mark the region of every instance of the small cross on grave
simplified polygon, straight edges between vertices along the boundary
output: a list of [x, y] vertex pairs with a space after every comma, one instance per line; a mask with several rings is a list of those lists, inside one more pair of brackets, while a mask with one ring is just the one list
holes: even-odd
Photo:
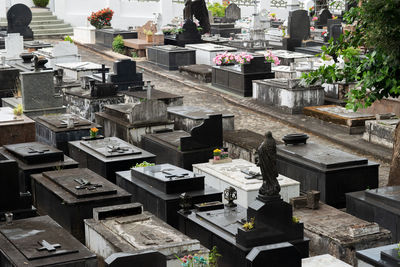
[[102, 67], [100, 71], [99, 69], [99, 73], [103, 74], [102, 75], [102, 83], [106, 83], [106, 73], [109, 71], [105, 68], [105, 64], [102, 64]]
[[112, 153], [116, 152], [117, 153], [121, 153], [121, 154], [126, 152], [130, 150], [129, 149], [128, 147], [123, 147], [117, 146], [109, 145], [107, 146], [108, 150], [108, 153]]
[[42, 242], [39, 241], [38, 243], [43, 247], [37, 248], [38, 251], [42, 251], [47, 250], [48, 252], [52, 252], [56, 251], [57, 248], [61, 248], [61, 245], [59, 244], [51, 244], [45, 240], [40, 241]]
[[241, 170], [242, 173], [246, 174], [245, 179], [255, 179], [262, 180], [262, 176], [261, 173], [247, 170]]
[[37, 154], [35, 153], [40, 154], [44, 154], [44, 153], [49, 151], [49, 149], [43, 149], [39, 150], [41, 149], [28, 148], [29, 151], [27, 152], [31, 154]]
[[174, 178], [183, 178], [189, 175], [189, 173], [174, 174], [169, 171], [171, 171], [174, 169], [165, 169], [160, 171], [164, 174], [165, 174], [165, 178], [173, 179]]
[[89, 181], [85, 179], [81, 178], [77, 178], [79, 179], [75, 179], [73, 180], [79, 184], [79, 185], [75, 187], [78, 190], [83, 190], [85, 189], [90, 191], [95, 190], [100, 187], [102, 187], [102, 185], [98, 184], [93, 184]]

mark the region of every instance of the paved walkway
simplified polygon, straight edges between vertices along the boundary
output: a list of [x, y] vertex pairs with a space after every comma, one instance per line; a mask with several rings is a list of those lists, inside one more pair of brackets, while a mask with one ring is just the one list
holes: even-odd
[[[370, 160], [375, 161], [380, 163], [380, 186], [385, 186], [387, 183], [391, 153], [389, 149], [374, 145], [362, 140], [360, 136], [352, 136], [345, 134], [331, 126], [323, 124], [318, 120], [307, 117], [303, 115], [288, 115], [259, 105], [250, 99], [226, 93], [183, 76], [175, 71], [166, 71], [154, 66], [146, 61], [138, 62], [138, 71], [143, 71], [145, 80], [151, 80], [156, 89], [184, 96], [184, 105], [199, 105], [218, 110], [224, 110], [235, 115], [235, 129], [248, 129], [258, 133], [262, 134], [269, 130], [273, 132], [275, 138], [280, 139], [286, 134], [298, 132], [306, 132], [310, 137], [309, 141], [318, 143], [336, 148], [354, 154], [366, 157]], [[90, 49], [80, 46], [79, 50], [82, 57], [82, 61], [90, 61], [100, 63], [104, 63], [110, 66], [118, 58], [124, 58], [119, 55], [109, 51], [101, 51], [102, 54], [97, 53]]]

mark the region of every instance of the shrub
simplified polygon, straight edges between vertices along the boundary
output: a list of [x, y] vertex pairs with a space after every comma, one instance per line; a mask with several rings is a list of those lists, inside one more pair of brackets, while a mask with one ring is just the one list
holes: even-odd
[[33, 0], [34, 5], [38, 7], [45, 7], [49, 4], [49, 0]]
[[208, 6], [208, 10], [211, 11], [213, 16], [216, 17], [223, 17], [225, 16], [225, 12], [226, 6], [222, 5], [218, 3], [213, 3], [215, 4], [209, 4]]
[[96, 12], [92, 12], [91, 16], [88, 17], [88, 20], [92, 26], [93, 26], [97, 29], [100, 29], [104, 27], [105, 26], [111, 26], [111, 22], [114, 12], [109, 8], [105, 8], [101, 10]]
[[74, 43], [73, 39], [69, 36], [66, 36], [64, 39], [64, 41], [69, 41], [70, 43]]
[[112, 44], [112, 48], [114, 52], [121, 53], [121, 54], [123, 53], [125, 48], [124, 43], [123, 37], [120, 35], [119, 35], [115, 37]]

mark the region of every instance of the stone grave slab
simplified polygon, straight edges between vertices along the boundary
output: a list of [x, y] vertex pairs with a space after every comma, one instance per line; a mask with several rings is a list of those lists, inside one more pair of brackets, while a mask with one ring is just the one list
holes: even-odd
[[73, 141], [69, 142], [69, 152], [71, 157], [79, 162], [80, 166], [87, 168], [104, 177], [108, 180], [115, 183], [115, 172], [120, 171], [127, 170], [138, 163], [142, 163], [144, 161], [151, 162], [155, 162], [155, 155], [152, 154], [144, 150], [130, 144], [116, 137], [108, 137], [100, 140], [82, 141]]
[[[102, 126], [94, 123], [76, 115], [72, 114], [57, 114], [53, 115], [40, 116], [35, 118], [36, 138], [37, 141], [44, 143], [62, 150], [64, 154], [69, 155], [68, 146], [68, 142], [71, 141], [81, 140], [83, 136], [84, 137], [89, 136], [90, 129], [95, 127], [99, 129], [99, 134], [102, 134]], [[73, 127], [71, 128], [68, 127], [68, 121], [72, 119]]]
[[204, 176], [195, 174], [194, 173], [170, 164], [162, 164], [158, 165], [139, 168], [133, 168], [129, 171], [117, 172], [117, 185], [132, 193], [134, 201], [141, 201], [145, 209], [153, 213], [159, 218], [178, 229], [178, 217], [177, 212], [180, 208], [180, 193], [188, 193], [192, 198], [192, 204], [217, 201], [221, 201], [222, 196], [222, 192], [213, 188], [204, 185]]
[[188, 132], [194, 127], [202, 124], [206, 118], [213, 114], [222, 114], [222, 118], [223, 130], [234, 130], [234, 115], [223, 110], [219, 110], [217, 111], [200, 106], [175, 106], [167, 108], [168, 112], [168, 118], [175, 122], [175, 129], [183, 130]]
[[42, 48], [36, 51], [35, 54], [46, 57], [48, 59], [48, 63], [45, 65], [49, 68], [54, 68], [60, 63], [76, 63], [81, 61], [81, 57], [78, 53], [78, 48], [75, 44], [68, 41], [61, 41], [52, 47]]
[[112, 43], [115, 37], [119, 36], [120, 35], [125, 39], [137, 39], [139, 34], [135, 31], [129, 31], [120, 29], [116, 29], [110, 28], [112, 29], [96, 29], [95, 32], [95, 40], [96, 44], [98, 44], [104, 46], [108, 48], [112, 48]]
[[166, 257], [162, 253], [153, 250], [149, 250], [144, 252], [128, 253], [115, 253], [108, 257], [105, 261], [105, 267], [131, 267], [133, 262], [139, 266], [156, 267], [166, 267], [167, 261]]
[[212, 156], [212, 151], [216, 148], [220, 148], [222, 145], [222, 115], [210, 115], [209, 119], [205, 119], [203, 124], [193, 128], [190, 133], [181, 130], [170, 132], [154, 134], [149, 134], [142, 136], [142, 146], [144, 149], [157, 155], [157, 164], [168, 163], [189, 170], [193, 169], [191, 164], [207, 162]]
[[202, 40], [201, 33], [198, 31], [197, 26], [194, 22], [190, 20], [186, 20], [183, 25], [182, 27], [184, 32], [174, 35], [165, 36], [164, 40], [164, 44], [169, 45], [171, 45], [183, 47], [188, 44], [192, 44], [203, 43], [204, 41]]
[[355, 192], [346, 194], [346, 204], [347, 212], [364, 220], [376, 222], [381, 226], [386, 228], [392, 232], [393, 240], [397, 242], [400, 241], [400, 230], [399, 226], [400, 214], [399, 204], [400, 196], [400, 186], [392, 186]]
[[92, 267], [97, 266], [97, 260], [96, 255], [88, 250], [85, 246], [80, 243], [52, 219], [48, 216], [42, 216], [38, 217], [14, 221], [12, 224], [4, 224], [0, 226], [0, 244], [2, 248], [1, 253], [6, 265], [11, 266], [63, 266], [70, 265], [72, 262], [77, 265]]
[[210, 33], [213, 35], [218, 35], [224, 38], [230, 38], [232, 34], [240, 34], [241, 32], [241, 28], [236, 28], [234, 23], [211, 23], [211, 28]]
[[340, 267], [350, 267], [352, 266], [328, 254], [323, 254], [325, 255], [322, 255], [311, 257], [304, 259], [302, 259], [302, 266], [305, 267], [317, 267], [321, 266]]
[[390, 233], [387, 229], [380, 227], [376, 223], [372, 223], [358, 218], [328, 205], [320, 203], [319, 208], [315, 210], [304, 208], [294, 210], [294, 215], [304, 223], [304, 233], [306, 237], [310, 238], [310, 253], [314, 255], [329, 254], [353, 266], [355, 265], [357, 260], [354, 252], [367, 248], [388, 244], [392, 241]]
[[345, 195], [346, 193], [369, 188], [378, 188], [378, 172], [379, 164], [368, 160], [368, 159], [356, 156], [349, 153], [315, 143], [310, 143], [300, 145], [277, 145], [277, 165], [279, 173], [300, 182], [300, 190], [304, 192], [312, 190], [316, 190], [321, 192], [321, 201], [338, 208], [344, 207], [346, 202]]
[[23, 143], [3, 146], [0, 150], [1, 153], [10, 159], [15, 160], [18, 164], [19, 172], [18, 177], [22, 192], [31, 191], [31, 179], [29, 175], [57, 169], [64, 169], [77, 168], [79, 163], [64, 155], [62, 151], [45, 144], [37, 142], [32, 142], [30, 143]]
[[[155, 89], [151, 89], [151, 98], [149, 99], [155, 99], [163, 101], [167, 106], [178, 106], [183, 105], [183, 96], [170, 93], [162, 91]], [[148, 99], [147, 91], [143, 90], [139, 91], [128, 91], [124, 92], [125, 96], [125, 102], [128, 103], [136, 103]]]
[[21, 219], [36, 216], [36, 209], [32, 205], [32, 196], [30, 192], [25, 192], [22, 190], [20, 188], [18, 177], [18, 165], [16, 161], [11, 159], [5, 155], [0, 153], [0, 221], [5, 221], [5, 213], [12, 212], [14, 219]]
[[274, 107], [291, 114], [302, 113], [304, 108], [304, 107], [322, 105], [324, 102], [324, 89], [320, 86], [306, 86], [301, 84], [299, 79], [268, 79], [266, 80], [257, 80], [253, 82], [253, 99], [265, 105]]
[[35, 51], [39, 49], [44, 48], [52, 47], [53, 45], [50, 43], [42, 41], [36, 40], [32, 41], [25, 41], [24, 44], [24, 48], [28, 49], [28, 51]]
[[[185, 254], [193, 254], [197, 253], [203, 256], [208, 252], [198, 241], [191, 239], [170, 226], [149, 212], [143, 211], [140, 202], [124, 205], [103, 207], [94, 209], [94, 219], [89, 219], [85, 220], [85, 228], [87, 239], [85, 245], [102, 258], [107, 258], [113, 253], [123, 251], [137, 254], [149, 251], [157, 251], [163, 254], [167, 259], [167, 264], [171, 266], [177, 266], [181, 264], [175, 255], [181, 257]], [[108, 214], [110, 209], [113, 209], [113, 214]], [[111, 249], [101, 249], [106, 247]]]
[[[265, 206], [257, 201], [246, 209], [240, 206], [219, 208], [207, 211], [195, 211], [185, 214], [179, 210], [179, 230], [190, 237], [198, 239], [205, 247], [209, 248], [215, 245], [218, 247], [218, 252], [225, 256], [219, 260], [219, 266], [229, 266], [233, 267], [246, 266], [246, 257], [249, 257], [253, 248], [265, 245], [276, 245], [282, 242], [288, 242], [295, 247], [297, 252], [296, 256], [303, 258], [308, 257], [308, 240], [303, 237], [303, 223], [293, 225], [293, 222], [283, 223], [283, 217], [287, 216], [285, 220], [288, 220], [292, 212], [292, 207], [287, 203], [278, 201], [270, 206], [268, 219], [262, 216]], [[242, 230], [242, 225], [246, 220], [250, 220], [249, 216], [253, 216], [255, 220], [259, 219], [264, 221], [259, 223], [255, 222], [256, 227], [251, 234]], [[272, 215], [275, 204], [277, 209], [279, 208], [279, 216]], [[288, 251], [286, 257], [294, 257], [293, 253]], [[253, 213], [256, 206], [258, 207], [257, 216]], [[281, 222], [273, 226], [275, 219]], [[253, 266], [266, 266], [264, 261], [263, 264]]]
[[164, 69], [169, 70], [178, 70], [180, 66], [196, 64], [196, 52], [195, 50], [177, 46], [169, 45], [162, 46], [153, 46], [147, 48], [147, 53], [148, 61]]
[[363, 139], [369, 142], [381, 145], [391, 149], [393, 148], [394, 139], [396, 126], [400, 119], [389, 119], [387, 120], [373, 120], [365, 121], [365, 131], [363, 135]]
[[[258, 196], [258, 192], [262, 184], [262, 178], [260, 168], [252, 163], [242, 159], [235, 159], [228, 163], [223, 163], [215, 164], [209, 163], [193, 164], [193, 172], [198, 175], [204, 175], [206, 184], [222, 192], [228, 187], [232, 187], [236, 189], [238, 198], [237, 203], [246, 209]], [[278, 181], [281, 187], [280, 195], [284, 201], [289, 203], [290, 199], [294, 197], [298, 197], [300, 194], [300, 183], [282, 175], [279, 174]]]
[[306, 54], [309, 54], [314, 56], [322, 53], [324, 51], [320, 48], [323, 46], [317, 45], [316, 46], [312, 46], [298, 47], [295, 48], [295, 51], [298, 52]]
[[[68, 77], [73, 78], [76, 80], [80, 80], [82, 76], [83, 77], [94, 73], [98, 73], [101, 69], [102, 71], [102, 65], [90, 62], [71, 62], [69, 63], [59, 63], [55, 65], [58, 68], [60, 68], [64, 70], [64, 75]], [[110, 67], [106, 67], [106, 70], [109, 71]]]
[[33, 40], [33, 32], [31, 28], [29, 26], [32, 20], [32, 13], [29, 7], [23, 4], [19, 3], [14, 5], [10, 8], [8, 9], [7, 14], [7, 32], [10, 33], [17, 33], [24, 37], [25, 40]]
[[242, 159], [253, 163], [257, 163], [258, 159], [257, 150], [260, 145], [264, 139], [263, 135], [254, 132], [246, 129], [239, 129], [241, 130], [224, 131], [224, 136], [223, 147], [228, 147], [229, 157], [233, 159]]
[[27, 142], [31, 142], [35, 141], [35, 136], [34, 132], [35, 122], [26, 116], [24, 115], [19, 116], [15, 116], [12, 108], [8, 107], [0, 107], [0, 133], [1, 131], [0, 140], [0, 146], [9, 144], [13, 144]]
[[[399, 264], [398, 256], [396, 259], [397, 252], [396, 248], [398, 248], [398, 244], [391, 244], [389, 245], [381, 246], [373, 248], [364, 249], [356, 252], [357, 262], [358, 266], [377, 267], [391, 266], [395, 266]], [[392, 262], [392, 258], [388, 258], [387, 255], [389, 253], [394, 254], [393, 260]]]
[[213, 61], [214, 58], [219, 54], [221, 54], [225, 52], [237, 52], [237, 48], [209, 43], [204, 43], [200, 44], [194, 44], [186, 45], [186, 48], [194, 49], [196, 52], [196, 64], [203, 64], [211, 66], [216, 65]]
[[211, 83], [212, 79], [212, 69], [210, 65], [200, 64], [197, 64], [193, 65], [183, 66], [179, 67], [179, 72], [182, 74], [187, 75], [201, 81], [201, 82], [206, 83]]
[[303, 111], [305, 115], [317, 118], [324, 121], [344, 126], [344, 129], [351, 134], [359, 134], [365, 132], [365, 122], [369, 120], [375, 120], [375, 115], [366, 113], [356, 112], [349, 110], [344, 107], [333, 105], [327, 105], [325, 106], [319, 106], [305, 107]]
[[167, 119], [167, 107], [162, 101], [156, 100], [149, 100], [138, 103], [131, 103], [105, 106], [105, 111], [96, 113], [96, 122], [104, 126], [104, 132], [106, 136], [115, 136], [135, 145], [139, 145], [141, 141], [141, 136], [147, 133], [154, 133], [172, 131], [174, 127], [174, 122]]
[[41, 214], [47, 214], [57, 221], [61, 226], [72, 234], [76, 238], [84, 244], [85, 235], [83, 219], [92, 218], [93, 208], [102, 206], [123, 204], [131, 202], [131, 194], [113, 184], [97, 174], [85, 168], [76, 168], [74, 169], [55, 171], [50, 171], [39, 174], [32, 175], [32, 191], [34, 198], [34, 204], [38, 209]]
[[253, 86], [252, 84], [253, 80], [268, 79], [274, 78], [274, 74], [271, 70], [271, 64], [263, 62], [265, 61], [264, 56], [255, 56], [253, 60], [249, 64], [229, 66], [213, 66], [212, 73], [212, 85], [214, 86], [240, 95], [246, 97], [252, 96], [253, 92]]

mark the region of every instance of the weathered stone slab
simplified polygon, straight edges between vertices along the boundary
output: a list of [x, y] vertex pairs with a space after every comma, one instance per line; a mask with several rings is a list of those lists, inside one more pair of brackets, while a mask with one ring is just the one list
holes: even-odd
[[223, 147], [228, 147], [229, 157], [233, 159], [243, 159], [253, 163], [257, 163], [258, 159], [257, 150], [260, 145], [263, 141], [264, 137], [262, 135], [246, 129], [239, 129], [241, 130], [224, 131], [224, 136]]
[[390, 119], [386, 120], [373, 120], [365, 121], [365, 131], [363, 135], [363, 139], [369, 142], [381, 145], [392, 149], [393, 147], [395, 132], [396, 127], [399, 122], [399, 119]]
[[203, 64], [195, 64], [197, 65], [193, 65], [183, 66], [179, 67], [179, 71], [181, 74], [185, 74], [189, 76], [193, 77], [198, 80], [205, 83], [211, 83], [212, 79], [212, 70], [211, 66]]
[[[151, 89], [151, 99], [156, 99], [162, 101], [168, 106], [178, 106], [183, 105], [183, 96], [178, 95], [162, 91], [155, 89]], [[147, 91], [143, 90], [141, 91], [130, 91], [124, 92], [125, 96], [125, 102], [128, 103], [136, 103], [145, 100], [147, 100]]]

